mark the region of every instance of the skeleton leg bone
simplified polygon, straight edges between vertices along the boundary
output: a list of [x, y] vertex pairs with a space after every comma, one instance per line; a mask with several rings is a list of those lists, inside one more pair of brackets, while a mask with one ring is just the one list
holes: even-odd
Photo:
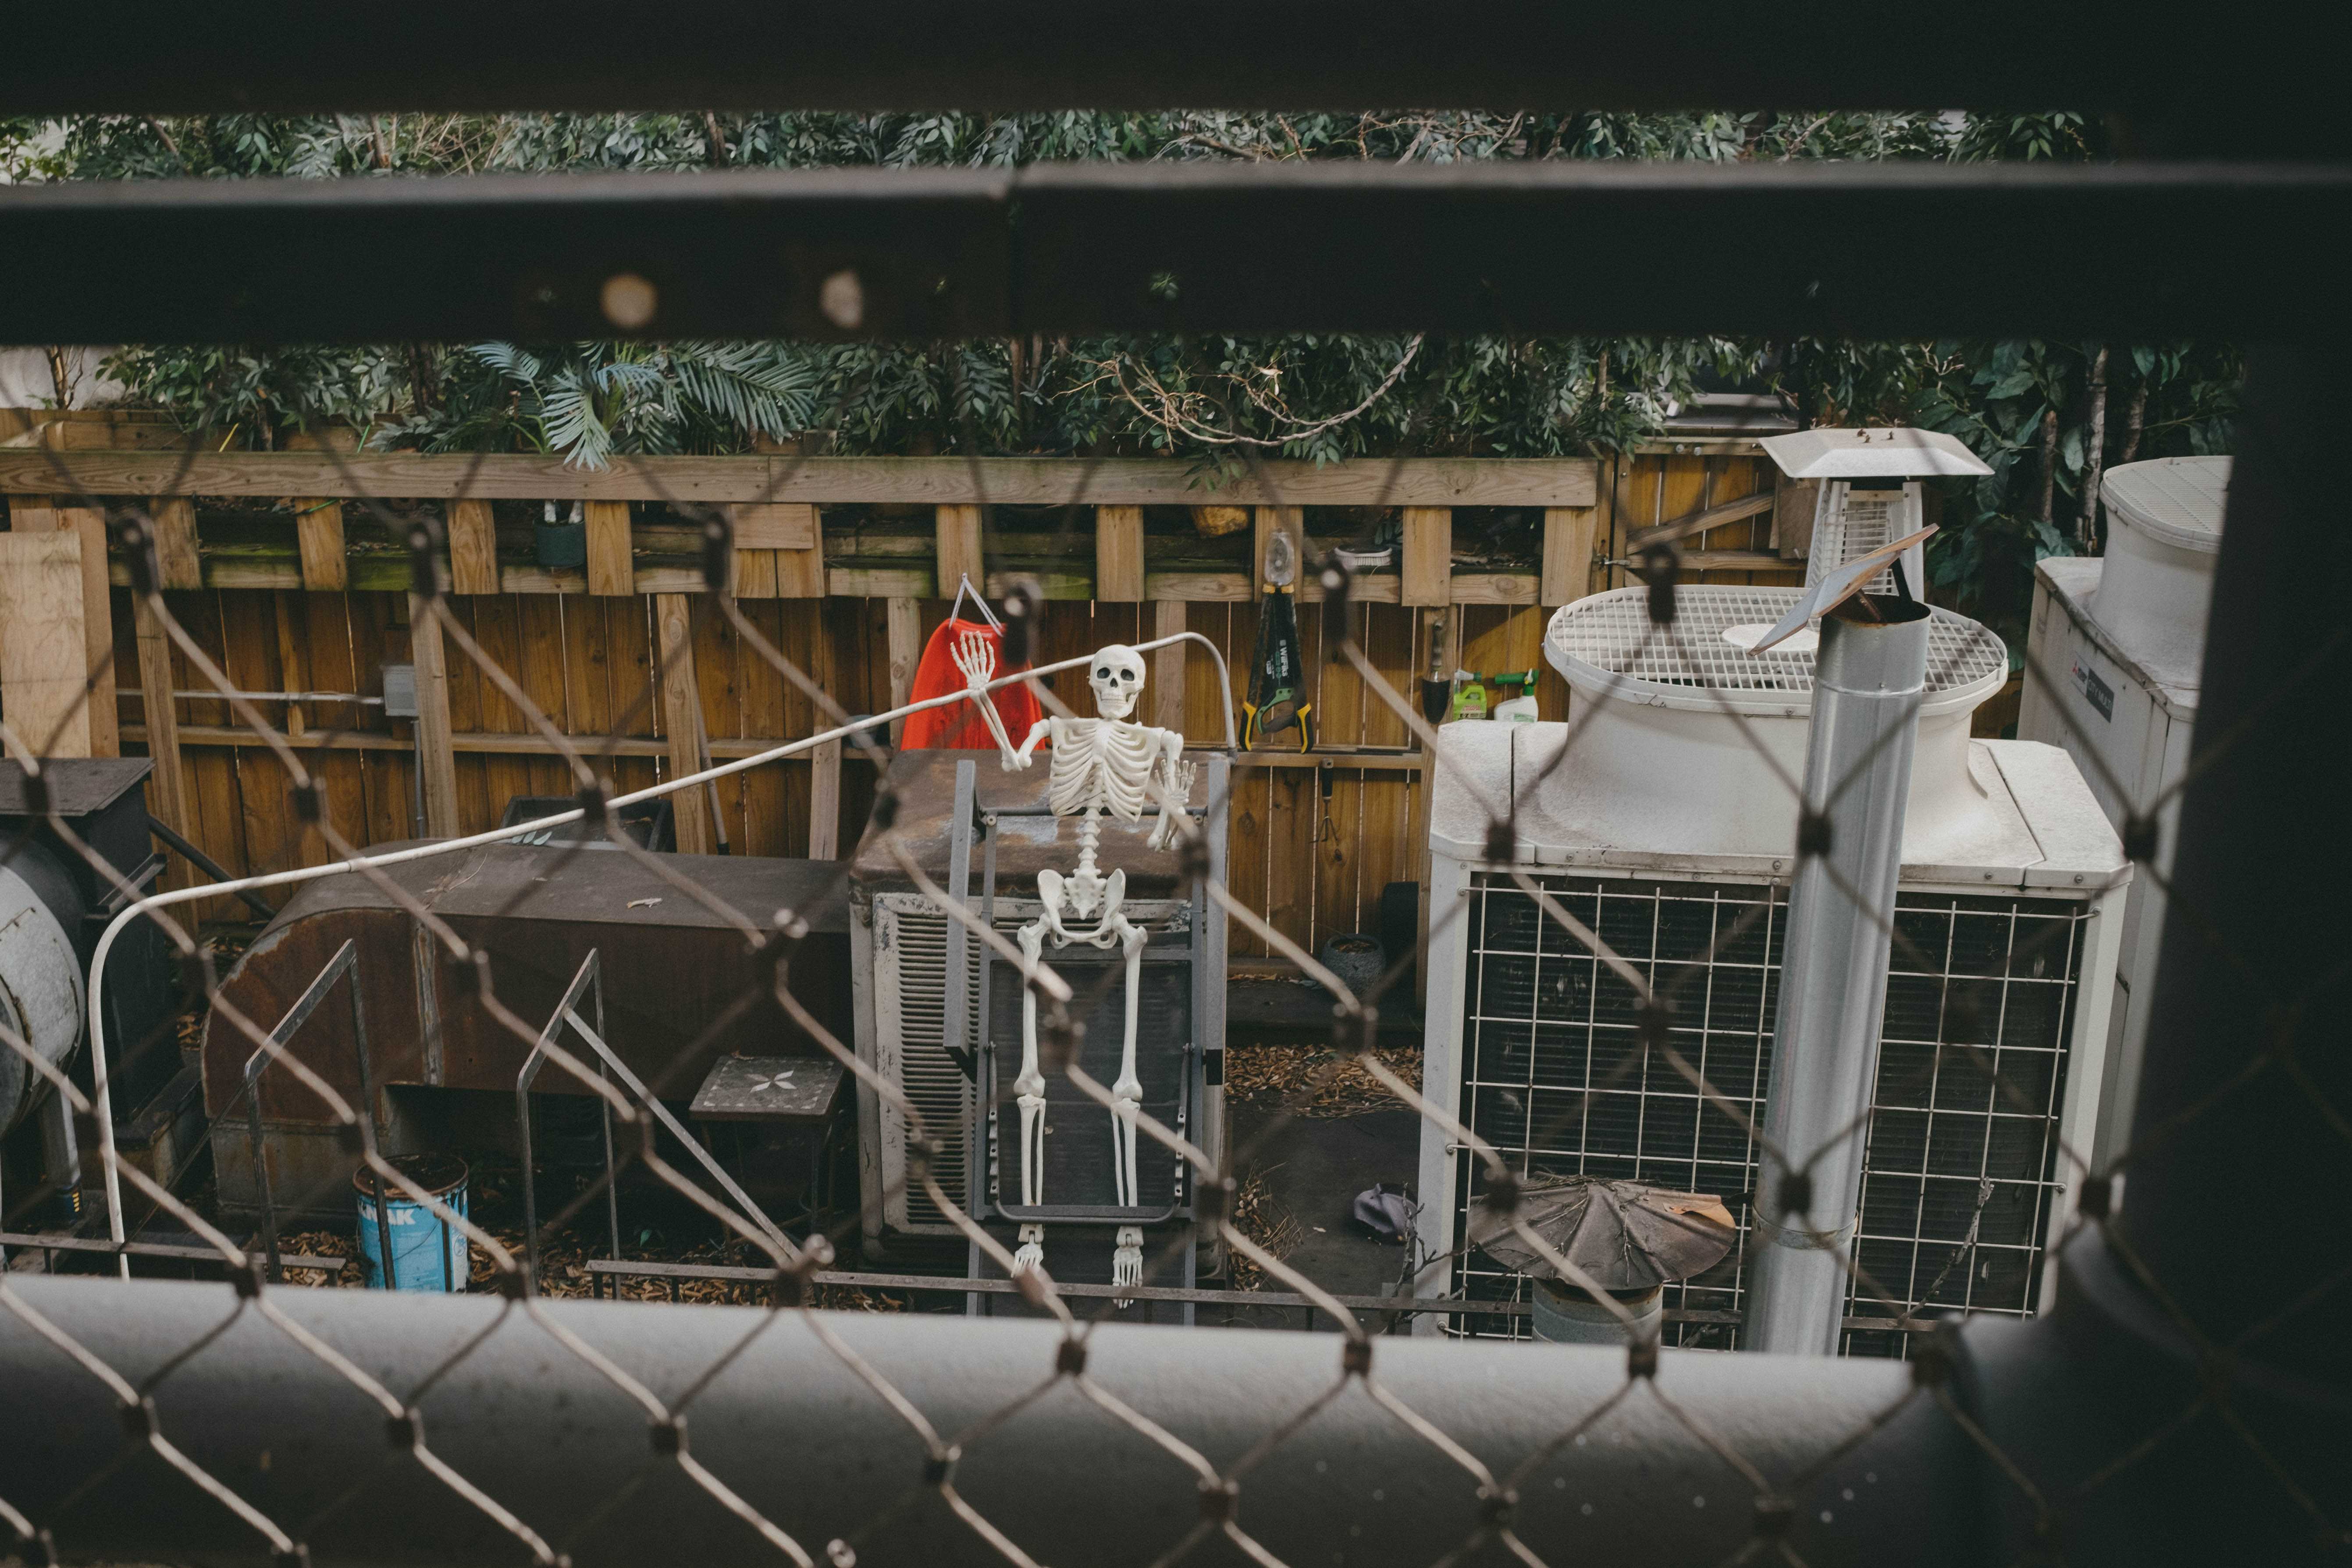
[[[1013, 1083], [1020, 1122], [1020, 1188], [1023, 1206], [1034, 1207], [1042, 1202], [1045, 1082], [1038, 1060], [1035, 990], [1024, 984], [1023, 1005], [1023, 1055], [1021, 1069]], [[1043, 1266], [1043, 1226], [1026, 1224], [1020, 1228], [1021, 1244], [1014, 1256], [1014, 1272], [1036, 1269]], [[1024, 963], [1024, 980], [1034, 975], [1048, 922], [1043, 918], [1021, 928], [1017, 934]], [[1049, 910], [1055, 901], [1053, 889], [1047, 889]]]
[[1115, 914], [1105, 929], [1117, 931], [1125, 959], [1125, 1015], [1120, 1073], [1113, 1085], [1115, 1184], [1118, 1204], [1132, 1207], [1140, 1204], [1136, 1119], [1139, 1110], [1141, 1086], [1137, 1069], [1140, 957], [1149, 934], [1122, 915]]

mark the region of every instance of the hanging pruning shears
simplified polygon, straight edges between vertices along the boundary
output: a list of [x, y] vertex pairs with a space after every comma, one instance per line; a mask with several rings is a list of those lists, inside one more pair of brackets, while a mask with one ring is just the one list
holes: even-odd
[[1312, 704], [1305, 687], [1304, 665], [1296, 614], [1296, 585], [1299, 565], [1297, 546], [1289, 531], [1278, 528], [1269, 534], [1261, 567], [1264, 594], [1246, 710], [1244, 747], [1255, 748], [1269, 738], [1296, 728], [1299, 752], [1312, 751], [1315, 742]]

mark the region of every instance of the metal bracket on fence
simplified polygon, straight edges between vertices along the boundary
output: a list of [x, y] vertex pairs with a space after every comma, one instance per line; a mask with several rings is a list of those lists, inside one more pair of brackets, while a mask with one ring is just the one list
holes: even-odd
[[[516, 1089], [526, 1216], [526, 1252], [532, 1288], [536, 1289], [540, 1273], [539, 1232], [530, 1123], [530, 1088], [552, 1047], [567, 1025], [597, 1058], [599, 1078], [618, 1082], [662, 1127], [672, 1134], [752, 1222], [777, 1242], [790, 1247], [789, 1238], [698, 1140], [646, 1088], [602, 1038], [604, 1022], [599, 952], [592, 950], [575, 974], [519, 1073]], [[611, 1107], [600, 1100], [609, 1237], [614, 1261], [621, 1260]], [[590, 998], [595, 1021], [593, 1026], [576, 1010], [583, 995]]]
[[[283, 1273], [278, 1237], [278, 1219], [264, 1145], [259, 1099], [259, 1079], [272, 1060], [313, 1014], [337, 982], [349, 973], [352, 1031], [362, 1113], [373, 1127], [374, 1098], [359, 981], [356, 940], [346, 940], [244, 1065], [239, 1097], [245, 1100], [247, 1126], [261, 1213], [260, 1244], [268, 1258], [268, 1279], [281, 1283]], [[393, 1288], [394, 1274], [387, 1206], [380, 1174], [371, 1181], [386, 1287]]]

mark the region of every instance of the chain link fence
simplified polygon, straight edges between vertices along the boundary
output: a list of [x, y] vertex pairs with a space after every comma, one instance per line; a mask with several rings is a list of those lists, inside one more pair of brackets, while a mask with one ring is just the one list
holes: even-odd
[[[407, 545], [419, 611], [557, 750], [576, 803], [525, 826], [372, 856], [303, 757], [173, 616], [143, 506], [79, 495], [103, 510], [141, 612], [269, 751], [334, 863], [143, 896], [75, 834], [42, 783], [51, 736], [5, 729], [35, 814], [161, 932], [191, 1005], [241, 1036], [263, 1069], [298, 1081], [381, 1187], [463, 1234], [496, 1301], [332, 1300], [274, 1276], [275, 1237], [240, 1233], [118, 1150], [94, 997], [94, 1091], [27, 1040], [5, 1041], [70, 1107], [114, 1237], [152, 1217], [196, 1237], [226, 1282], [182, 1286], [0, 1275], [7, 1363], [54, 1376], [6, 1399], [0, 1533], [29, 1563], [110, 1552], [110, 1542], [185, 1540], [192, 1556], [397, 1560], [453, 1520], [505, 1542], [482, 1557], [547, 1563], [700, 1538], [721, 1521], [731, 1554], [807, 1565], [907, 1554], [908, 1520], [948, 1521], [928, 1550], [1031, 1568], [1083, 1518], [1095, 1554], [1156, 1563], [1402, 1561], [1565, 1563], [1593, 1555], [1728, 1562], [1860, 1562], [1941, 1515], [1895, 1521], [1853, 1500], [1979, 1477], [1987, 1506], [2013, 1527], [2000, 1540], [1962, 1531], [1932, 1546], [1987, 1562], [2101, 1554], [2100, 1542], [2061, 1526], [2141, 1489], [2192, 1436], [2231, 1454], [2239, 1512], [2282, 1521], [2280, 1538], [2339, 1553], [2350, 1539], [2334, 1450], [2284, 1447], [2263, 1418], [2241, 1412], [2245, 1367], [2292, 1363], [2278, 1325], [2342, 1324], [2344, 1266], [2335, 1261], [2252, 1320], [2221, 1327], [2189, 1305], [2142, 1236], [2121, 1223], [2119, 1187], [2210, 1117], [2262, 1095], [2297, 1128], [2352, 1151], [2352, 1124], [2302, 1052], [2342, 968], [2276, 989], [2235, 910], [2164, 875], [2157, 823], [2174, 797], [2273, 753], [2288, 716], [2337, 703], [2340, 629], [2273, 674], [2259, 705], [2211, 714], [2189, 776], [2153, 795], [2105, 781], [2132, 809], [2122, 844], [2170, 898], [2170, 963], [2229, 971], [2262, 994], [2230, 1075], [2172, 1089], [2127, 1146], [2095, 1163], [2062, 1135], [2053, 1093], [2000, 1061], [1987, 1020], [1906, 1047], [1906, 1072], [1980, 1084], [2047, 1149], [2026, 1181], [2063, 1220], [2042, 1257], [2092, 1260], [2137, 1302], [2149, 1333], [2185, 1350], [2190, 1396], [2158, 1409], [2139, 1394], [2057, 1459], [2019, 1440], [1974, 1371], [1988, 1342], [1935, 1307], [1953, 1267], [1969, 1277], [1987, 1194], [1937, 1273], [1895, 1279], [1813, 1174], [1865, 1137], [1869, 1111], [1811, 1146], [1783, 1146], [1765, 1126], [1763, 1064], [1730, 1080], [1682, 1032], [1701, 990], [1789, 908], [1780, 889], [1729, 908], [1693, 947], [1630, 953], [1579, 889], [1527, 862], [1517, 825], [1550, 771], [1517, 780], [1465, 768], [1357, 639], [1349, 568], [1319, 571], [1325, 657], [1347, 665], [1424, 747], [1433, 782], [1476, 815], [1486, 899], [1514, 893], [1540, 930], [1539, 949], [1583, 960], [1630, 1025], [1633, 1046], [1560, 1089], [1508, 1140], [1375, 1048], [1382, 1002], [1478, 902], [1433, 909], [1423, 950], [1351, 988], [1222, 881], [1200, 822], [1176, 818], [1186, 889], [1255, 936], [1330, 997], [1332, 1060], [1290, 1099], [1298, 1110], [1344, 1069], [1369, 1075], [1458, 1151], [1469, 1177], [1452, 1254], [1420, 1259], [1423, 1293], [1444, 1297], [1471, 1241], [1507, 1241], [1611, 1305], [1616, 1299], [1528, 1219], [1523, 1204], [1564, 1131], [1634, 1089], [1672, 1090], [1737, 1131], [1728, 1171], [1754, 1167], [1730, 1275], [1768, 1237], [1827, 1253], [1849, 1310], [1900, 1325], [1872, 1368], [1662, 1349], [1662, 1336], [1722, 1346], [1738, 1291], [1691, 1292], [1725, 1329], [1712, 1340], [1617, 1309], [1628, 1342], [1621, 1352], [1415, 1342], [1390, 1335], [1236, 1224], [1242, 1174], [1289, 1113], [1219, 1156], [1081, 1068], [1076, 1024], [1118, 973], [1081, 984], [1031, 957], [898, 843], [900, 802], [874, 749], [877, 801], [866, 830], [976, 951], [1017, 967], [1036, 1010], [1045, 1068], [1167, 1153], [1195, 1184], [1202, 1223], [1272, 1287], [1314, 1302], [1339, 1334], [1106, 1333], [1121, 1309], [1108, 1293], [1067, 1293], [971, 1217], [931, 1155], [974, 1131], [935, 1125], [893, 1079], [814, 1016], [788, 984], [807, 927], [795, 910], [739, 908], [617, 828], [625, 808], [825, 744], [873, 747], [882, 720], [853, 717], [761, 633], [729, 594], [730, 513], [672, 498], [700, 522], [709, 612], [824, 715], [820, 731], [706, 772], [623, 794], [450, 611], [437, 515], [372, 499], [377, 521]], [[650, 1107], [692, 1086], [658, 1075], [626, 1093], [599, 1062], [511, 1005], [490, 959], [387, 870], [575, 822], [617, 854], [724, 922], [794, 1025], [910, 1129], [907, 1180], [1014, 1284], [1045, 1325], [846, 1317], [827, 1307], [826, 1277], [857, 1225], [787, 1235], [750, 1214], [713, 1172], [672, 1159]], [[373, 1084], [341, 1093], [292, 1044], [280, 1020], [243, 1016], [186, 907], [236, 889], [361, 878], [428, 934], [446, 985], [602, 1106], [614, 1139], [614, 1168], [537, 1226], [534, 1244], [592, 1225], [622, 1176], [690, 1204], [761, 1261], [765, 1305], [683, 1310], [550, 1301], [530, 1257], [421, 1184], [378, 1146]], [[1829, 865], [1876, 753], [1811, 796], [1757, 740], [1799, 820], [1788, 880], [1817, 867], [1890, 948], [1898, 972], [1951, 972], [1900, 907]], [[1688, 584], [1672, 542], [1640, 556], [1643, 625], [1618, 668], [1667, 671], [1749, 731], [1686, 627]], [[570, 1408], [582, 1453], [646, 1446], [624, 1482], [597, 1497], [523, 1480], [549, 1436], [547, 1400]], [[803, 1423], [748, 1450], [731, 1384], [793, 1332], [793, 1375], [835, 1403], [778, 1406]], [[337, 1484], [300, 1484], [299, 1446], [333, 1428], [384, 1457]], [[1350, 1464], [1395, 1466], [1405, 1452], [1410, 1520], [1366, 1500]], [[1006, 668], [1027, 664], [1041, 601], [1018, 589], [1006, 604]], [[838, 1489], [794, 1484], [793, 1455], [855, 1463], [867, 1479]], [[111, 1412], [112, 1448], [85, 1474], [59, 1477], [58, 1455], [88, 1457], [91, 1412]], [[381, 1521], [359, 1495], [397, 1482], [410, 1527]], [[995, 677], [1070, 717], [1042, 677], [1061, 666]], [[1562, 730], [1555, 765], [1590, 743], [1590, 702]], [[117, 1310], [145, 1293], [162, 1303], [127, 1339]], [[240, 1367], [278, 1392], [272, 1399], [228, 1400]], [[1509, 1387], [1563, 1394], [1546, 1415], [1511, 1403]], [[2053, 692], [2066, 675], [2027, 661], [2025, 679]], [[2031, 942], [2075, 941], [2077, 921], [2053, 921]], [[2053, 1384], [2051, 1398], [2089, 1399], [2088, 1384]]]

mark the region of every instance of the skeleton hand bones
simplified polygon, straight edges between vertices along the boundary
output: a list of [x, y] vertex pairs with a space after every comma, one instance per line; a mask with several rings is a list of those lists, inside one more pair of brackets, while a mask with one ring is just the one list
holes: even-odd
[[966, 679], [968, 698], [980, 712], [1000, 751], [1004, 771], [1028, 767], [1030, 746], [1024, 745], [1018, 753], [1013, 749], [992, 696], [986, 689], [996, 669], [996, 654], [993, 647], [985, 633], [975, 630], [961, 633], [950, 649], [953, 662]]

